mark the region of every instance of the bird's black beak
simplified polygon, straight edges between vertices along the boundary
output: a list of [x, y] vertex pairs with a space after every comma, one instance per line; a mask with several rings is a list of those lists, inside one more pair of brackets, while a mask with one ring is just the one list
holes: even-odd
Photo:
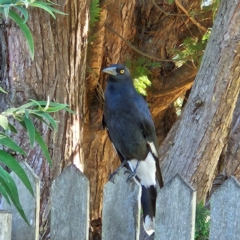
[[109, 68], [104, 68], [102, 71], [105, 73], [107, 73], [111, 75], [117, 75], [116, 67], [107, 67]]

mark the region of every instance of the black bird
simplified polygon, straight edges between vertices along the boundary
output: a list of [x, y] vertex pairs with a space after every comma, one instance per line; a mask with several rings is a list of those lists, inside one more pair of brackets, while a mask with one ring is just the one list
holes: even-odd
[[157, 194], [156, 187], [156, 175], [160, 187], [163, 187], [163, 181], [158, 159], [157, 146], [157, 139], [154, 124], [147, 104], [143, 97], [136, 91], [128, 68], [120, 64], [114, 64], [102, 71], [109, 74], [106, 89], [104, 95], [105, 100], [103, 122], [103, 126], [107, 128], [109, 137], [117, 152], [122, 163], [121, 166], [125, 165], [129, 169], [134, 173], [142, 186], [142, 191], [141, 202], [143, 210], [145, 231], [150, 235], [154, 232], [154, 221], [156, 205], [156, 198]]

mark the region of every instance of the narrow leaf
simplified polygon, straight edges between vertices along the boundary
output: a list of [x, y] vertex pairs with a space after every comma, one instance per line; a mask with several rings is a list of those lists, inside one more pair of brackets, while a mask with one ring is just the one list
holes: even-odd
[[35, 132], [35, 138], [39, 145], [40, 145], [41, 149], [43, 152], [43, 153], [47, 160], [50, 166], [52, 167], [52, 162], [48, 149], [46, 144], [37, 130]]
[[20, 11], [23, 15], [24, 19], [24, 23], [26, 23], [28, 19], [28, 13], [26, 9], [24, 7], [20, 6], [12, 6], [15, 8]]
[[26, 24], [23, 20], [17, 13], [10, 9], [9, 12], [9, 17], [13, 19], [18, 25], [24, 34], [28, 43], [30, 51], [31, 58], [33, 59], [34, 57], [34, 44], [32, 35], [30, 30]]
[[18, 132], [14, 126], [10, 123], [8, 121], [8, 128], [11, 132], [16, 133]]
[[7, 192], [1, 183], [0, 181], [0, 192], [6, 200], [7, 201], [10, 206], [11, 204], [10, 200], [7, 193]]
[[50, 107], [45, 111], [48, 112], [57, 112], [61, 110], [63, 110], [67, 107], [63, 105], [59, 105], [59, 106], [54, 107]]
[[36, 116], [36, 115], [48, 120], [52, 126], [54, 130], [57, 130], [57, 126], [56, 122], [52, 117], [52, 115], [51, 117], [48, 113], [44, 112], [41, 112], [40, 111], [32, 113], [32, 115]]
[[23, 210], [19, 200], [19, 196], [17, 188], [15, 183], [10, 175], [0, 166], [0, 182], [3, 187], [7, 193], [9, 198], [10, 198], [12, 202], [18, 211], [19, 213], [27, 224], [30, 225]]
[[34, 2], [30, 4], [30, 6], [35, 7], [41, 8], [42, 9], [46, 11], [51, 15], [52, 15], [52, 16], [55, 20], [56, 18], [49, 6], [43, 5], [37, 2]]
[[26, 116], [25, 116], [23, 120], [25, 123], [26, 128], [28, 133], [29, 138], [31, 147], [33, 148], [34, 143], [35, 139], [35, 128], [33, 123], [31, 119]]
[[28, 178], [25, 172], [21, 166], [20, 165], [15, 158], [14, 158], [9, 154], [2, 150], [0, 150], [0, 161], [10, 168], [20, 179], [32, 195], [34, 195], [32, 187]]
[[4, 89], [0, 87], [0, 91], [7, 94], [7, 93]]
[[4, 5], [4, 14], [6, 19], [8, 19], [10, 6], [8, 5]]
[[0, 144], [5, 146], [8, 147], [8, 148], [20, 153], [21, 154], [25, 155], [26, 157], [26, 154], [24, 150], [15, 142], [9, 137], [3, 133], [1, 131], [0, 134]]
[[69, 15], [67, 14], [52, 7], [48, 6], [49, 9], [53, 12], [63, 15]]
[[43, 123], [47, 125], [47, 127], [51, 129], [52, 131], [53, 129], [50, 124], [46, 121], [45, 120], [45, 119], [35, 114], [33, 113], [35, 112], [31, 113], [34, 117], [38, 119]]
[[0, 126], [5, 130], [9, 129], [8, 128], [8, 121], [7, 117], [6, 117], [2, 115], [0, 115]]

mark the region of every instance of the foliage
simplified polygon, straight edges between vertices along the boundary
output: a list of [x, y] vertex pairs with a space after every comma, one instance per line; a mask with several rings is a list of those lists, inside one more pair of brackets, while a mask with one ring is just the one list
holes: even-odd
[[140, 57], [134, 61], [133, 60], [131, 61], [129, 60], [125, 63], [127, 67], [131, 70], [131, 74], [133, 78], [135, 88], [136, 88], [139, 93], [146, 96], [147, 95], [146, 91], [146, 87], [151, 86], [151, 82], [149, 78], [150, 74], [150, 70], [148, 69], [154, 68], [158, 68], [160, 67], [160, 63], [156, 62], [151, 62], [151, 60], [147, 58], [143, 57]]
[[[48, 149], [38, 130], [34, 127], [33, 119], [37, 119], [41, 122], [46, 124], [49, 129], [57, 130], [57, 124], [53, 117], [49, 114], [63, 110], [65, 110], [69, 112], [73, 112], [68, 108], [68, 105], [46, 101], [40, 101], [30, 100], [30, 102], [23, 105], [17, 108], [9, 108], [4, 112], [0, 113], [0, 125], [2, 129], [0, 132], [0, 146], [2, 145], [0, 152], [0, 163], [2, 163], [0, 166], [0, 192], [9, 204], [11, 204], [11, 201], [27, 224], [28, 223], [27, 219], [20, 203], [18, 193], [17, 187], [9, 173], [2, 167], [2, 164], [6, 166], [17, 175], [32, 195], [33, 195], [33, 191], [31, 185], [27, 176], [23, 169], [16, 159], [8, 152], [10, 150], [21, 154], [26, 156], [26, 152], [8, 135], [18, 133], [14, 125], [10, 124], [9, 118], [12, 118], [18, 122], [27, 131], [31, 148], [33, 148], [35, 142], [37, 142], [42, 150], [44, 155], [51, 166], [52, 164], [51, 159], [49, 154]], [[1, 87], [0, 89], [1, 92], [5, 92]], [[6, 147], [8, 151], [4, 150]]]
[[220, 0], [202, 0], [202, 4], [201, 5], [202, 9], [206, 10], [204, 11], [211, 10], [212, 10], [213, 14], [213, 19], [215, 18], [218, 8], [220, 4]]
[[203, 202], [200, 202], [196, 207], [196, 212], [195, 229], [195, 240], [208, 240], [209, 238], [210, 219], [210, 214], [208, 209], [204, 206]]
[[90, 14], [90, 18], [89, 23], [91, 29], [94, 25], [96, 21], [97, 22], [99, 20], [101, 8], [99, 6], [99, 0], [91, 0], [90, 5], [90, 10], [89, 8], [90, 13], [88, 14]]
[[23, 33], [27, 41], [30, 50], [30, 54], [32, 59], [34, 58], [34, 43], [32, 35], [30, 30], [26, 23], [28, 19], [28, 11], [26, 10], [29, 6], [30, 7], [40, 8], [51, 14], [54, 19], [55, 17], [54, 13], [62, 14], [66, 14], [52, 7], [57, 4], [54, 3], [49, 1], [46, 2], [37, 0], [0, 0], [0, 12], [3, 17], [4, 15], [6, 19], [10, 18], [19, 26]]
[[178, 64], [182, 65], [184, 63], [188, 61], [192, 61], [196, 66], [199, 66], [201, 62], [204, 51], [209, 38], [211, 33], [211, 29], [209, 29], [203, 36], [201, 39], [197, 38], [190, 37], [185, 39], [181, 45], [180, 48], [180, 50], [176, 50], [175, 48], [174, 52], [175, 56], [174, 59], [177, 60], [179, 59]]

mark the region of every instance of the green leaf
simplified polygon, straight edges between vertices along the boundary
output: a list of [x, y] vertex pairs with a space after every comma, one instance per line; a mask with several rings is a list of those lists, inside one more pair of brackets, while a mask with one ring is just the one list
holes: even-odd
[[28, 178], [25, 172], [21, 166], [20, 165], [15, 158], [14, 158], [9, 154], [2, 150], [0, 150], [0, 161], [10, 168], [20, 179], [32, 195], [34, 195], [32, 187]]
[[63, 15], [69, 15], [52, 7], [50, 6], [53, 5], [58, 5], [53, 3], [50, 2], [50, 3], [40, 1], [36, 1], [31, 3], [29, 5], [33, 7], [37, 7], [42, 9], [49, 13], [50, 14], [51, 14], [54, 19], [56, 18], [54, 14], [55, 13], [57, 13]]
[[10, 206], [11, 204], [11, 203], [8, 196], [7, 192], [1, 183], [0, 181], [0, 192], [6, 200], [7, 201]]
[[7, 93], [4, 89], [0, 87], [0, 91], [7, 94]]
[[52, 10], [51, 10], [49, 6], [44, 5], [38, 2], [34, 2], [30, 4], [30, 6], [40, 8], [46, 11], [51, 15], [52, 15], [53, 18], [56, 19], [55, 15], [54, 15]]
[[8, 121], [7, 117], [6, 117], [2, 115], [0, 115], [0, 126], [5, 130], [9, 129], [8, 128]]
[[[47, 146], [41, 136], [39, 132], [35, 129], [35, 139], [40, 146], [42, 151], [43, 151], [43, 153], [47, 160], [50, 165], [51, 167], [52, 165], [52, 161], [49, 153], [48, 150]], [[20, 121], [19, 123], [26, 129], [26, 126], [24, 121]]]
[[19, 213], [27, 224], [30, 225], [28, 221], [20, 203], [19, 198], [18, 191], [15, 183], [10, 175], [0, 166], [0, 182], [3, 188], [4, 188], [12, 202], [18, 211]]
[[0, 133], [0, 144], [8, 147], [8, 148], [20, 153], [20, 154], [24, 154], [22, 155], [26, 156], [26, 154], [24, 150], [9, 137], [3, 133], [1, 131]]
[[4, 14], [6, 19], [8, 19], [10, 6], [8, 5], [4, 5]]
[[11, 132], [16, 133], [18, 132], [14, 126], [10, 123], [8, 121], [8, 128]]
[[64, 105], [60, 105], [55, 107], [50, 107], [46, 110], [44, 111], [49, 112], [57, 112], [61, 110], [63, 110], [67, 107]]
[[48, 113], [44, 112], [43, 112], [37, 111], [39, 112], [33, 112], [32, 115], [36, 116], [36, 115], [48, 120], [52, 126], [54, 130], [57, 130], [57, 126], [56, 122]]
[[63, 15], [69, 15], [67, 14], [52, 7], [48, 6], [49, 10], [50, 10], [55, 13]]
[[28, 43], [29, 49], [30, 49], [30, 53], [32, 60], [34, 57], [34, 44], [32, 35], [30, 30], [26, 24], [23, 20], [17, 13], [10, 9], [9, 12], [9, 17], [15, 21], [22, 31], [25, 36]]
[[25, 123], [26, 128], [28, 133], [29, 138], [31, 147], [33, 148], [34, 143], [35, 139], [35, 128], [33, 123], [31, 119], [26, 116], [25, 116], [23, 120]]
[[6, 109], [2, 114], [9, 116], [11, 116], [15, 113], [17, 109], [15, 108], [8, 108], [10, 109]]
[[[26, 108], [27, 110], [27, 108], [36, 106], [36, 103], [32, 102], [30, 102], [25, 104], [24, 104], [17, 108], [16, 109], [15, 111], [24, 110], [24, 112]], [[35, 102], [37, 102], [36, 100]]]
[[15, 8], [20, 11], [23, 15], [24, 19], [24, 23], [26, 23], [28, 19], [28, 13], [26, 9], [24, 7], [20, 6], [12, 6]]
[[49, 153], [48, 150], [47, 146], [41, 136], [37, 130], [35, 132], [35, 138], [38, 143], [40, 146], [43, 152], [43, 153], [47, 160], [50, 166], [52, 167], [52, 161]]
[[[70, 109], [69, 109], [68, 105], [69, 106], [68, 104], [64, 104], [52, 102], [49, 102], [49, 108], [50, 107], [52, 107], [54, 108], [52, 109], [50, 108], [50, 111], [47, 110], [47, 112], [54, 112], [61, 110], [64, 110], [70, 113], [74, 113], [75, 112]], [[35, 103], [35, 106], [40, 106], [44, 107], [40, 109], [43, 110], [43, 109], [48, 103], [47, 101], [36, 101], [32, 99], [29, 100]], [[56, 106], [56, 109], [54, 109], [55, 108]], [[58, 110], [57, 109], [58, 107]]]
[[46, 121], [45, 120], [45, 119], [33, 113], [31, 113], [34, 117], [38, 119], [43, 123], [47, 125], [47, 127], [51, 129], [52, 131], [53, 129], [50, 124]]

